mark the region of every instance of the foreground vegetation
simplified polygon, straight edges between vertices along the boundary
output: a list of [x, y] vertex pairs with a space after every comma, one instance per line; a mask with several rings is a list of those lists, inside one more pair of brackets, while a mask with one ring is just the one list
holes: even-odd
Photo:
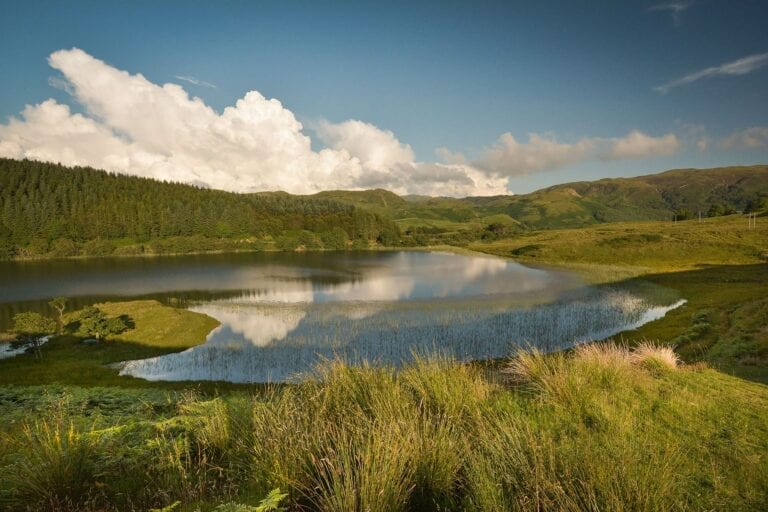
[[505, 380], [446, 360], [423, 360], [397, 373], [387, 368], [351, 368], [335, 361], [319, 367], [313, 381], [256, 394], [233, 393], [212, 399], [196, 395], [94, 388], [47, 389], [7, 387], [0, 392], [0, 409], [5, 416], [0, 437], [0, 502], [6, 510], [146, 510], [181, 502], [177, 510], [210, 510], [225, 503], [256, 506], [271, 489], [279, 488], [288, 495], [282, 504], [290, 509], [341, 511], [456, 510], [762, 510], [768, 503], [768, 390], [699, 366], [677, 368], [674, 353], [648, 345], [633, 352], [611, 345], [584, 347], [566, 355], [521, 354], [509, 363]]

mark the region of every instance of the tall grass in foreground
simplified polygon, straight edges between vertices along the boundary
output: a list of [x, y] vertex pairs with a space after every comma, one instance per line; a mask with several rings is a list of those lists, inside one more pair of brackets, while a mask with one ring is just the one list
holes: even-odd
[[19, 501], [54, 510], [68, 508], [80, 503], [85, 504], [94, 499], [95, 489], [91, 488], [99, 472], [98, 450], [100, 442], [99, 436], [79, 429], [65, 417], [58, 415], [48, 420], [41, 420], [23, 425], [17, 438], [12, 441], [19, 461], [13, 465], [13, 471], [3, 475], [11, 486], [15, 496]]
[[257, 505], [270, 490], [279, 488], [288, 494], [283, 504], [290, 510], [350, 511], [528, 510], [761, 510], [768, 498], [768, 393], [706, 369], [687, 370], [664, 348], [649, 343], [632, 350], [618, 344], [583, 345], [568, 353], [520, 352], [507, 364], [508, 383], [487, 377], [482, 369], [441, 358], [418, 357], [408, 368], [351, 367], [335, 360], [322, 365], [301, 385], [279, 387], [251, 397], [243, 394], [207, 399], [188, 394], [167, 414], [148, 413], [111, 423], [97, 414], [32, 419], [20, 426], [7, 426], [0, 438], [0, 508], [11, 510], [146, 510], [182, 502], [178, 510], [212, 510], [220, 503]]

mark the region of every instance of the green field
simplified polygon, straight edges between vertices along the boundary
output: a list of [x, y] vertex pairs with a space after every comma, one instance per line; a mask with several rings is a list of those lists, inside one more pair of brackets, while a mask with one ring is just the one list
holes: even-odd
[[476, 242], [469, 245], [471, 249], [505, 256], [526, 262], [547, 262], [577, 268], [582, 265], [591, 275], [600, 266], [621, 268], [636, 275], [651, 273], [698, 269], [710, 265], [733, 265], [768, 263], [768, 218], [759, 218], [754, 229], [749, 228], [747, 215], [732, 215], [722, 217], [676, 222], [643, 221], [603, 224], [584, 228], [545, 230], [522, 233], [512, 238], [490, 242]]

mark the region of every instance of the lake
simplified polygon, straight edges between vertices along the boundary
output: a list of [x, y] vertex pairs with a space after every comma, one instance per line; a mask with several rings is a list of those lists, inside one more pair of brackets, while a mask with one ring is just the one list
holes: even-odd
[[589, 287], [574, 273], [548, 268], [534, 268], [496, 257], [446, 253], [442, 252], [387, 252], [249, 253], [150, 258], [115, 258], [0, 263], [0, 329], [8, 328], [14, 313], [26, 310], [46, 311], [46, 301], [57, 295], [70, 297], [73, 308], [102, 301], [149, 298], [204, 313], [222, 322], [208, 336], [206, 343], [183, 352], [122, 364], [121, 373], [151, 380], [223, 380], [235, 382], [289, 381], [308, 371], [321, 360], [339, 357], [354, 363], [402, 364], [417, 355], [439, 352], [463, 360], [503, 357], [517, 346], [530, 345], [549, 350], [564, 348], [585, 340], [603, 338], [658, 318], [681, 302], [669, 291], [646, 287]]

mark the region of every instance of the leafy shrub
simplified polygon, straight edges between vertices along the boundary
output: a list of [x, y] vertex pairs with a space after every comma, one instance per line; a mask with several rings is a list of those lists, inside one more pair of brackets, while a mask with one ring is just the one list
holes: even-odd
[[95, 240], [91, 240], [83, 244], [83, 251], [86, 256], [108, 256], [113, 254], [115, 250], [115, 244], [108, 240], [96, 239]]
[[77, 245], [71, 240], [67, 238], [62, 238], [56, 240], [51, 244], [50, 255], [54, 257], [70, 257], [75, 256], [79, 254], [79, 249]]

